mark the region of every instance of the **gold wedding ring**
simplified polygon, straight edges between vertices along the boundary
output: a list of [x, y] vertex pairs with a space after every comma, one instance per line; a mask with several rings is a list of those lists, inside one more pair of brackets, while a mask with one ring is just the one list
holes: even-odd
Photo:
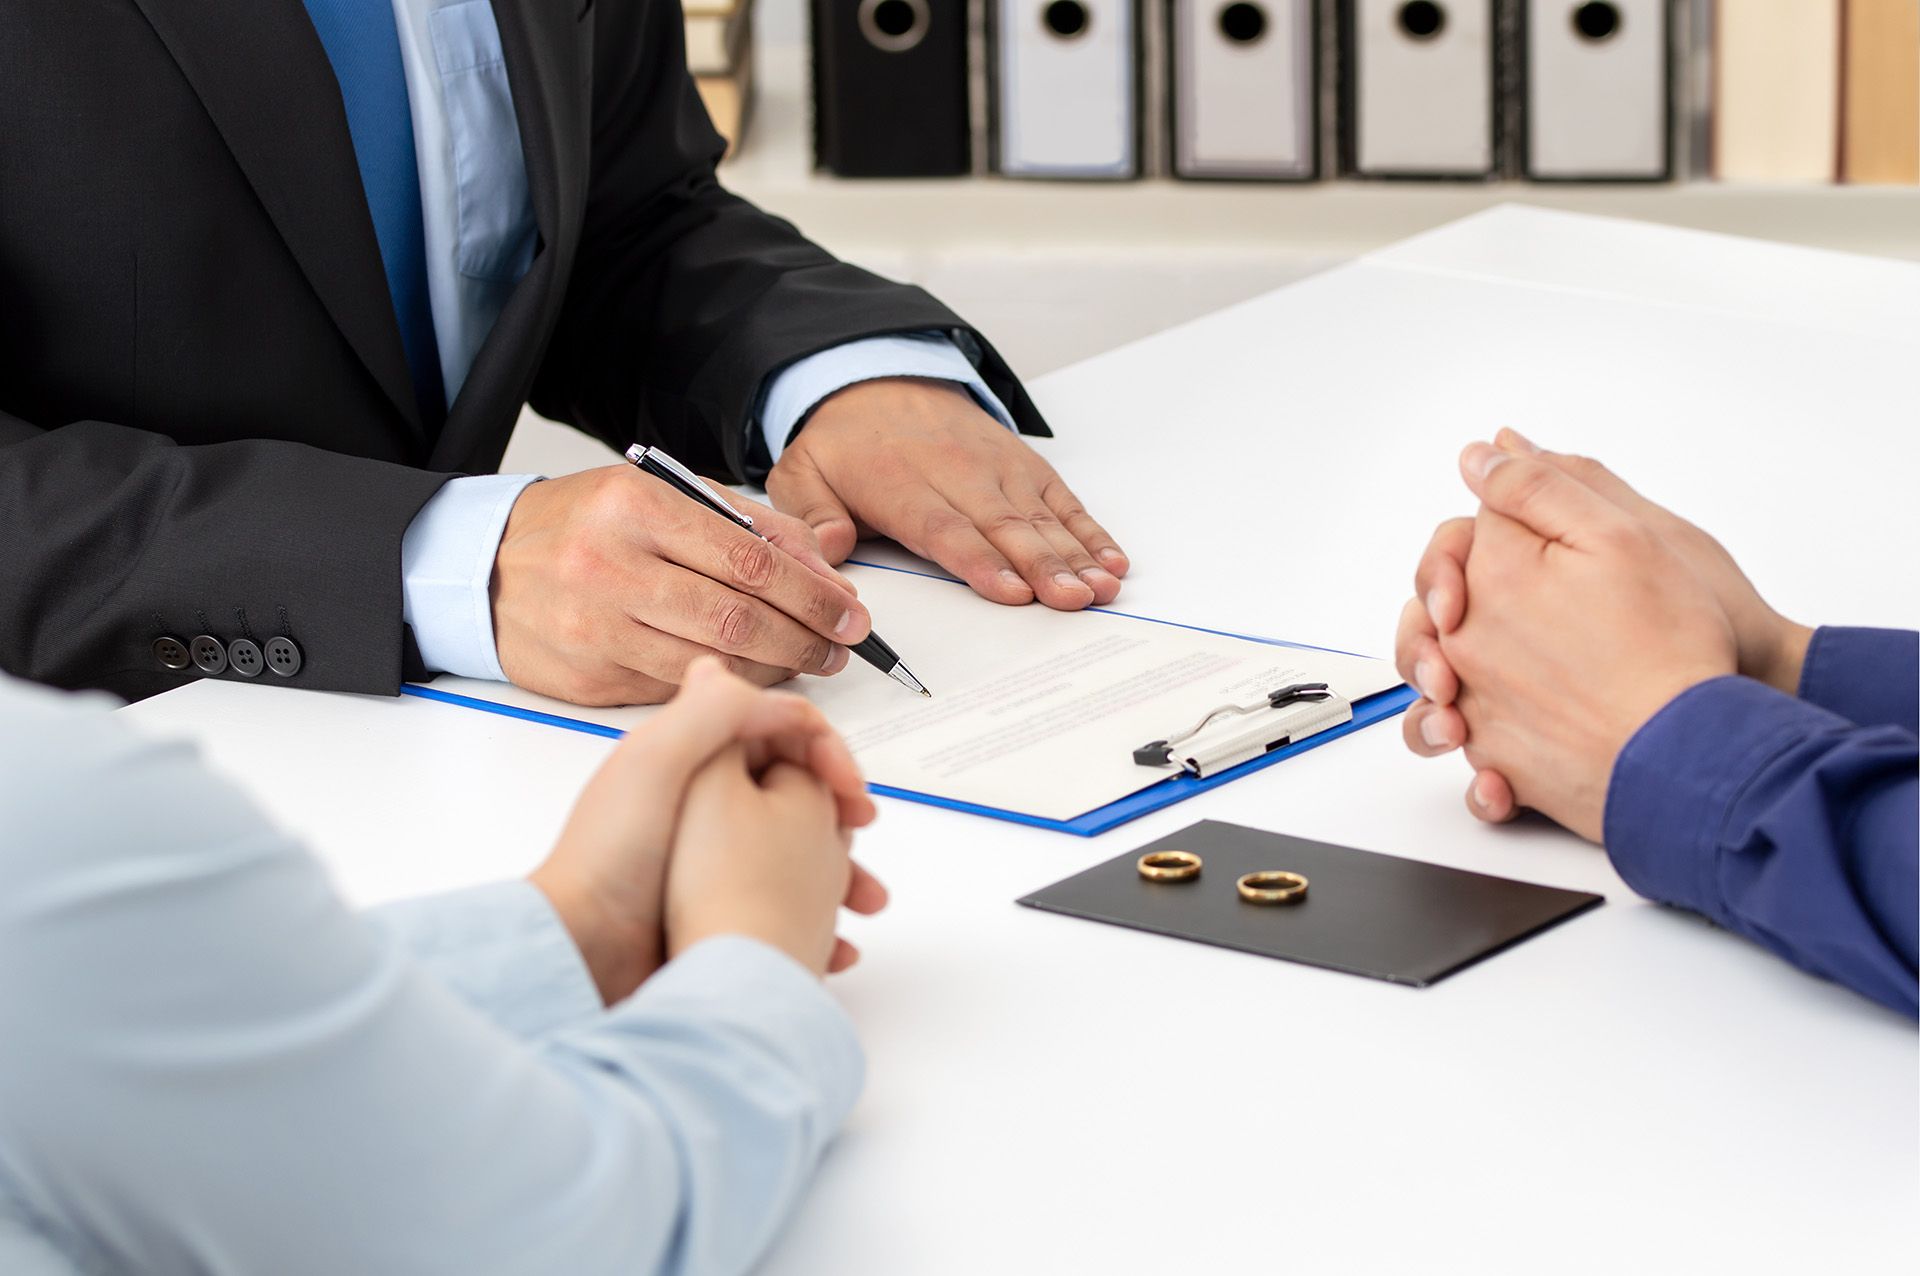
[[1203, 861], [1197, 854], [1183, 850], [1164, 850], [1145, 854], [1140, 857], [1137, 864], [1139, 875], [1146, 880], [1159, 882], [1176, 882], [1192, 880], [1200, 875]]
[[1239, 896], [1250, 903], [1264, 905], [1293, 904], [1305, 899], [1310, 881], [1303, 875], [1287, 871], [1262, 871], [1243, 875], [1235, 882]]

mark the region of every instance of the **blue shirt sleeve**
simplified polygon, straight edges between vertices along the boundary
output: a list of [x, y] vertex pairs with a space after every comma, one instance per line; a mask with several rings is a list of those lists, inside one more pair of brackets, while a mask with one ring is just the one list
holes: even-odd
[[778, 461], [789, 441], [815, 407], [835, 392], [858, 383], [886, 378], [913, 377], [950, 381], [965, 387], [981, 407], [1010, 430], [1016, 428], [1012, 417], [980, 377], [973, 361], [949, 338], [937, 332], [862, 339], [847, 343], [798, 361], [774, 376], [766, 387], [759, 416], [770, 464]]
[[1920, 634], [1913, 631], [1861, 628], [1825, 627], [1817, 629], [1806, 654], [1799, 689], [1799, 696], [1861, 726], [1892, 725], [1920, 734]]
[[[180, 744], [142, 738], [106, 711], [0, 679], [0, 1003], [0, 1255], [22, 1252], [3, 1238], [25, 1227], [36, 1262], [51, 1247], [81, 1271], [189, 1270], [702, 1276], [749, 1271], [788, 1217], [859, 1090], [863, 1064], [849, 1022], [820, 980], [781, 953], [743, 936], [715, 937], [680, 955], [617, 1007], [586, 1013], [584, 970], [558, 948], [557, 919], [519, 888], [453, 893], [375, 926], [343, 907], [322, 867]], [[543, 1017], [529, 1007], [544, 973], [563, 1005]], [[540, 969], [514, 970], [510, 950], [520, 945]]]
[[591, 1022], [604, 1012], [598, 989], [577, 947], [543, 892], [526, 880], [509, 880], [384, 905], [366, 914], [402, 944], [410, 958], [476, 1010], [516, 1037], [531, 1039]]
[[1701, 683], [1678, 696], [1633, 736], [1614, 765], [1605, 812], [1605, 844], [1622, 878], [1643, 896], [1695, 910], [1814, 974], [1833, 980], [1912, 1017], [1916, 1012], [1916, 949], [1920, 944], [1920, 748], [1913, 733], [1891, 725], [1864, 726], [1745, 678], [1727, 677]]
[[451, 478], [416, 514], [402, 538], [403, 611], [424, 664], [432, 671], [495, 681], [507, 681], [499, 661], [492, 623], [490, 585], [495, 556], [509, 515], [521, 492], [538, 477], [530, 475], [488, 475]]

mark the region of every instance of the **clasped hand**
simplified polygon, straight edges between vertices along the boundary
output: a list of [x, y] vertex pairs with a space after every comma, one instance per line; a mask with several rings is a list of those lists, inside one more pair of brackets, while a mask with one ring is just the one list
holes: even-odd
[[626, 738], [586, 786], [552, 852], [529, 880], [547, 896], [577, 945], [609, 1006], [625, 998], [666, 961], [710, 936], [744, 935], [775, 947], [818, 974], [844, 969], [858, 959], [857, 949], [835, 935], [838, 909], [875, 913], [887, 902], [884, 888], [848, 857], [852, 832], [874, 820], [875, 808], [852, 756], [816, 708], [795, 695], [758, 690], [706, 658], [689, 666], [686, 686], [669, 706]]
[[1794, 692], [1812, 631], [1786, 620], [1766, 604], [1723, 546], [1698, 528], [1647, 499], [1594, 460], [1541, 451], [1513, 430], [1502, 430], [1495, 445], [1475, 443], [1461, 455], [1461, 476], [1482, 504], [1476, 516], [1441, 523], [1420, 563], [1395, 643], [1398, 670], [1422, 695], [1403, 721], [1407, 745], [1425, 757], [1461, 750], [1476, 772], [1466, 797], [1470, 811], [1489, 822], [1511, 819], [1521, 807], [1533, 807], [1590, 840], [1603, 840], [1606, 793], [1616, 758], [1639, 728], [1687, 687], [1733, 672]]

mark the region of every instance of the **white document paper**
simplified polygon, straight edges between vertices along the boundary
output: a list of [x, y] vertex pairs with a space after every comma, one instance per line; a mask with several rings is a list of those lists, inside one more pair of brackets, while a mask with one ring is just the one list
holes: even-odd
[[[1324, 682], [1351, 701], [1400, 685], [1388, 662], [1234, 638], [1109, 612], [1062, 613], [1038, 605], [1010, 608], [988, 602], [955, 582], [881, 568], [851, 566], [846, 569], [887, 641], [933, 693], [931, 700], [915, 695], [856, 658], [834, 678], [800, 678], [787, 685], [815, 702], [846, 737], [869, 782], [1050, 819], [1068, 820], [1130, 795], [1174, 773], [1134, 763], [1133, 748], [1184, 731], [1223, 703], [1255, 703], [1269, 690], [1295, 682]], [[437, 689], [625, 729], [644, 721], [653, 709], [586, 710], [503, 684], [442, 677], [433, 684]]]

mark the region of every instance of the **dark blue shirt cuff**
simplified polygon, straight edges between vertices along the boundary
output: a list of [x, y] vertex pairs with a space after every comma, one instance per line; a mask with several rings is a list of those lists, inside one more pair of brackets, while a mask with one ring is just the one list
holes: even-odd
[[1822, 627], [1815, 632], [1804, 661], [1799, 689], [1800, 698], [1862, 726], [1892, 725], [1920, 733], [1920, 633], [1904, 630], [1834, 627]]
[[1604, 817], [1604, 841], [1616, 869], [1631, 888], [1647, 898], [1688, 907], [1726, 924], [1717, 868], [1722, 832], [1743, 788], [1775, 757], [1809, 734], [1851, 725], [1825, 709], [1792, 698], [1751, 679], [1729, 676], [1701, 683], [1680, 694], [1638, 730], [1619, 755], [1610, 780]]
[[1915, 734], [1886, 723], [1864, 726], [1750, 680], [1728, 677], [1700, 684], [1677, 697], [1639, 730], [1616, 759], [1607, 799], [1605, 839], [1614, 864], [1632, 888], [1651, 898], [1691, 908], [1816, 975], [1834, 980], [1908, 1016], [1920, 1012], [1915, 970], [1920, 964], [1920, 769]]

